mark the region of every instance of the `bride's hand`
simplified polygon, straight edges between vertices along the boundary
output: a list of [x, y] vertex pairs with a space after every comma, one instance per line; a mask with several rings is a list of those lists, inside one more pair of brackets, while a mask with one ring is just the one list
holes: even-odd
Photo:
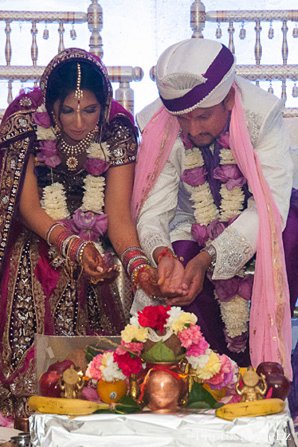
[[90, 282], [93, 284], [97, 284], [98, 282], [102, 282], [106, 280], [110, 281], [115, 279], [118, 274], [118, 266], [114, 264], [100, 254], [95, 245], [89, 242], [84, 248], [82, 255], [81, 265], [86, 276], [90, 278]]
[[162, 294], [157, 282], [158, 280], [158, 276], [157, 269], [152, 267], [153, 266], [148, 266], [147, 268], [142, 271], [138, 274], [138, 287], [142, 289], [148, 296], [153, 297], [160, 297], [163, 295]]

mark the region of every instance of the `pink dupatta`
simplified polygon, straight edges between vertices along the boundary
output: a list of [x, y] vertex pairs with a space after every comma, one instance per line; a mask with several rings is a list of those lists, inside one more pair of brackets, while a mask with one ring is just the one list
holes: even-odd
[[275, 361], [282, 364], [286, 376], [291, 380], [292, 376], [291, 361], [291, 327], [290, 302], [286, 271], [282, 238], [281, 218], [262, 170], [257, 154], [253, 149], [247, 127], [240, 94], [238, 87], [235, 85], [235, 102], [232, 112], [230, 127], [230, 147], [243, 174], [246, 178], [255, 200], [259, 218], [259, 228], [257, 246], [257, 252], [254, 282], [251, 302], [250, 319], [250, 354], [253, 367], [264, 361]]
[[180, 129], [178, 122], [175, 116], [169, 114], [166, 109], [162, 106], [153, 116], [145, 127], [142, 136], [142, 140], [139, 149], [136, 167], [133, 193], [132, 198], [132, 216], [136, 219], [150, 191], [154, 185], [166, 162], [169, 156]]

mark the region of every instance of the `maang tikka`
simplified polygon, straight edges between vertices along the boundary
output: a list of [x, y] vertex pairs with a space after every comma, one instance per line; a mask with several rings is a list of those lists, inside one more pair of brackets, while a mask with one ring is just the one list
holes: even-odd
[[81, 90], [81, 67], [79, 63], [77, 63], [77, 78], [76, 89], [74, 95], [78, 102], [77, 111], [80, 111], [80, 101], [83, 96], [83, 90]]

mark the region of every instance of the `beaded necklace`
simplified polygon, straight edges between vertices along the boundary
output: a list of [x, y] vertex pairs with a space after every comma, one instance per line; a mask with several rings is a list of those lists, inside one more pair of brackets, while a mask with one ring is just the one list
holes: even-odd
[[94, 132], [90, 131], [85, 138], [75, 145], [71, 145], [66, 142], [62, 136], [58, 144], [59, 146], [60, 152], [66, 156], [66, 161], [65, 161], [67, 168], [71, 171], [75, 171], [79, 163], [78, 156], [86, 152], [91, 143], [94, 138]]

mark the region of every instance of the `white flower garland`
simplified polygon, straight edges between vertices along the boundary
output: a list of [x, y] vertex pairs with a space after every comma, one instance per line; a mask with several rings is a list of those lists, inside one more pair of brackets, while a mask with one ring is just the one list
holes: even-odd
[[[42, 194], [41, 205], [48, 215], [55, 220], [63, 220], [70, 216], [70, 213], [67, 207], [66, 195], [64, 186], [58, 182], [52, 184], [43, 188]], [[97, 177], [89, 175], [88, 174], [84, 180], [84, 189], [85, 191], [83, 196], [81, 209], [84, 211], [92, 211], [95, 213], [99, 214], [103, 212], [105, 179], [101, 176]]]
[[[209, 184], [206, 180], [204, 184], [197, 186], [192, 186], [184, 182], [185, 189], [189, 192], [193, 203], [194, 215], [197, 223], [206, 226], [217, 219], [222, 222], [226, 222], [230, 219], [239, 215], [242, 210], [245, 197], [243, 189], [237, 186], [228, 191], [226, 184], [223, 183], [220, 188], [221, 202], [219, 209], [215, 205]], [[228, 336], [233, 338], [246, 332], [249, 319], [249, 302], [237, 295], [227, 302], [218, 300], [220, 307], [221, 317], [224, 323]], [[184, 170], [199, 167], [204, 167], [204, 160], [200, 148], [194, 147], [186, 150], [184, 166]], [[232, 151], [228, 148], [222, 148], [220, 151], [220, 165], [236, 164]]]

